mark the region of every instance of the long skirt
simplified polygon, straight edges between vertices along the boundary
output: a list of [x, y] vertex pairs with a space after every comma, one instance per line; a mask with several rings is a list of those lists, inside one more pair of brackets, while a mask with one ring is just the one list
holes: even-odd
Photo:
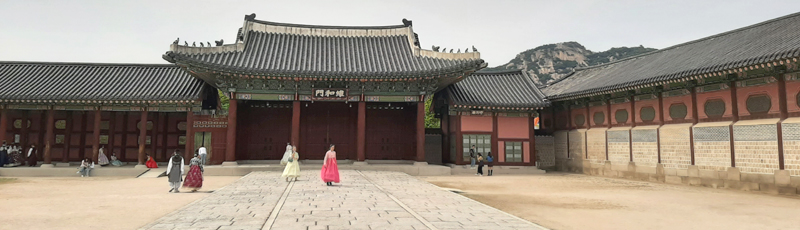
[[330, 158], [326, 160], [326, 165], [322, 167], [321, 174], [321, 179], [325, 182], [332, 182], [339, 183], [340, 181], [337, 162], [336, 163], [336, 159]]
[[146, 162], [146, 167], [149, 168], [158, 168], [158, 166], [156, 162], [151, 158], [151, 159]]
[[9, 157], [6, 151], [0, 151], [0, 167], [1, 167], [5, 165], [10, 163], [9, 161]]
[[299, 163], [296, 159], [292, 162], [287, 162], [287, 164], [285, 168], [281, 177], [284, 177], [295, 178], [300, 176], [300, 172]]
[[28, 166], [36, 166], [37, 164], [37, 160], [38, 162], [37, 156], [34, 154], [30, 154], [32, 155], [27, 158]]
[[109, 164], [109, 160], [105, 154], [101, 153], [98, 156], [98, 164], [102, 166]]
[[110, 162], [113, 166], [122, 166], [123, 164], [124, 163], [118, 160], [114, 160]]
[[191, 165], [189, 170], [185, 178], [184, 182], [183, 187], [196, 190], [201, 188], [203, 183], [203, 178], [202, 173], [199, 166], [197, 165]]
[[16, 166], [20, 165], [24, 163], [24, 160], [20, 152], [14, 152], [10, 154], [10, 162], [11, 166]]

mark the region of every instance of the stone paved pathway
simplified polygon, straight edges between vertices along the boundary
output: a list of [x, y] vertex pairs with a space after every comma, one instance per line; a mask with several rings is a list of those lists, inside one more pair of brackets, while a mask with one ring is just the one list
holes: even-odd
[[332, 187], [326, 186], [318, 178], [318, 171], [304, 171], [299, 181], [288, 183], [283, 180], [278, 172], [254, 172], [228, 186], [214, 192], [211, 196], [195, 202], [144, 227], [142, 229], [328, 229], [544, 229], [539, 226], [457, 194], [447, 191], [403, 173], [395, 172], [341, 170], [342, 183]]

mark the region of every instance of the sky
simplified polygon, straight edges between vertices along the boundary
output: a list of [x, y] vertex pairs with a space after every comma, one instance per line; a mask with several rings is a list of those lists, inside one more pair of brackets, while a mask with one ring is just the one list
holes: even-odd
[[349, 1], [345, 0], [327, 1], [294, 0], [290, 1], [189, 1], [149, 0], [134, 1], [82, 0], [63, 1], [17, 0], [0, 0], [0, 61], [94, 62], [105, 63], [168, 63], [161, 58], [175, 39], [210, 42], [224, 38], [226, 44], [232, 43], [245, 15], [256, 12], [258, 20], [300, 24], [355, 26], [400, 25], [403, 18], [412, 19], [414, 31], [418, 33], [422, 48], [429, 49], [434, 45], [444, 48], [460, 49], [475, 46], [490, 66], [505, 64], [522, 51], [546, 44], [576, 41], [596, 53], [614, 47], [642, 45], [646, 47], [663, 48], [768, 20], [800, 11], [800, 0], [763, 0], [753, 1], [731, 0], [672, 0], [668, 1], [646, 0], [526, 0], [465, 0], [443, 1], [431, 0]]

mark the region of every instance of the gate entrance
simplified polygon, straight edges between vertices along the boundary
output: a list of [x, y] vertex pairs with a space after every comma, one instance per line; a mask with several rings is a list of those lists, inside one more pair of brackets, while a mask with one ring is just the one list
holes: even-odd
[[300, 148], [298, 150], [302, 159], [320, 160], [324, 158], [324, 155], [330, 144], [336, 145], [337, 159], [355, 159], [356, 155], [355, 143], [356, 139], [356, 131], [357, 105], [349, 104], [342, 102], [301, 102], [300, 137]]

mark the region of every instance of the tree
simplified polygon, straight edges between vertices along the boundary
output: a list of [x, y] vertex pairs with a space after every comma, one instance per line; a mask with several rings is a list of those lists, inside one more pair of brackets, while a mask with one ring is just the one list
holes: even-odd
[[427, 97], [425, 101], [425, 128], [440, 128], [440, 119], [438, 119], [434, 117], [434, 113], [430, 109], [432, 105], [432, 98], [434, 97]]
[[222, 91], [218, 90], [218, 94], [221, 107], [222, 112], [223, 111], [227, 111], [229, 107], [229, 99]]

